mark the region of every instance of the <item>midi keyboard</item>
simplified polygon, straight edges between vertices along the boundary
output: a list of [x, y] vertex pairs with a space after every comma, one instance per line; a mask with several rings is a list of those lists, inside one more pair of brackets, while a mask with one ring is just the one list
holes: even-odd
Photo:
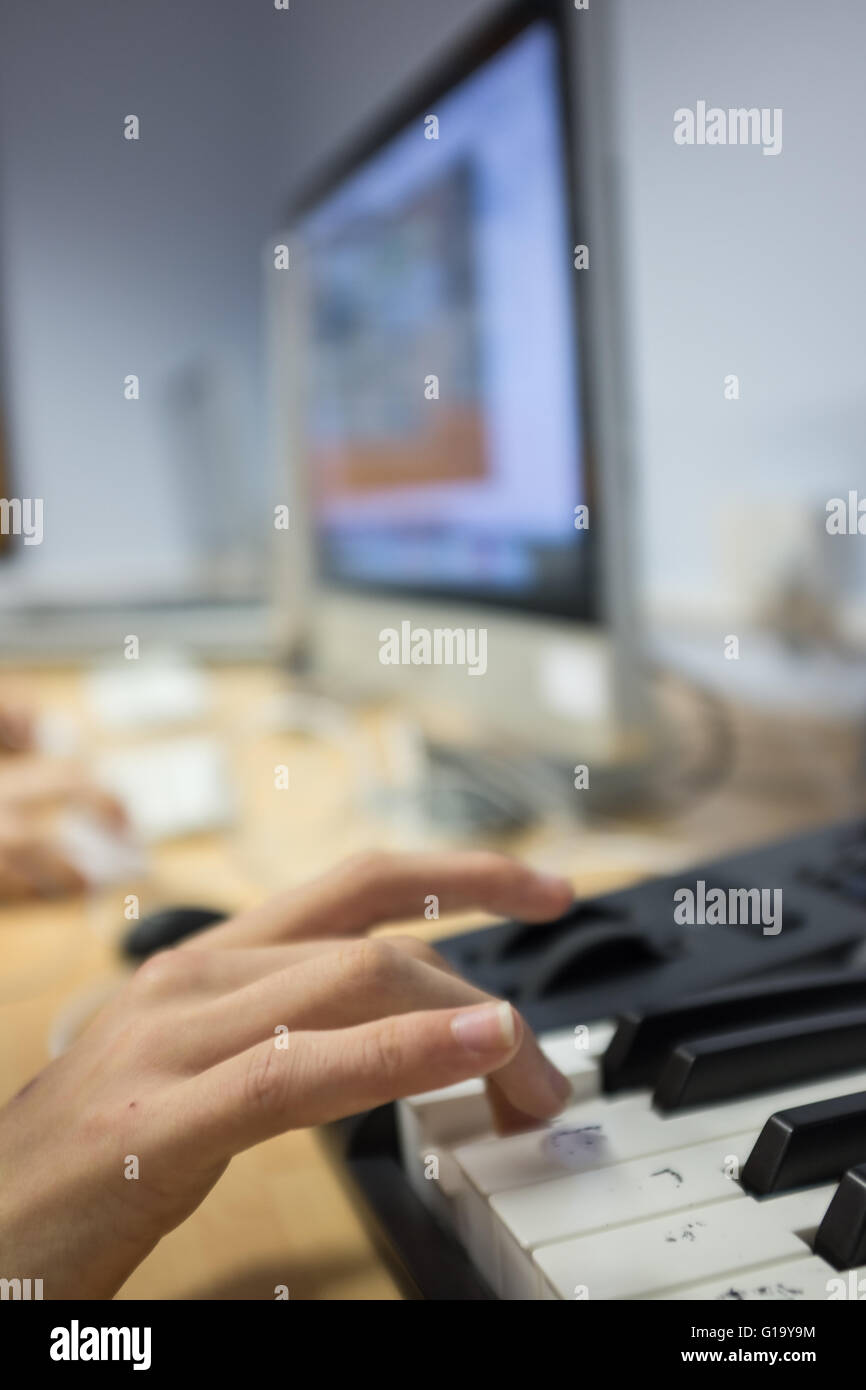
[[495, 1136], [481, 1079], [407, 1099], [327, 1128], [327, 1137], [372, 1232], [407, 1295], [438, 1299], [592, 1299], [789, 1300], [857, 1297], [866, 1284], [866, 822], [856, 820], [574, 905], [562, 918], [541, 925], [512, 922], [446, 939], [436, 945], [460, 972], [497, 997], [509, 998], [534, 1028], [545, 1051], [573, 1083], [570, 1106], [552, 1122], [508, 1137]]

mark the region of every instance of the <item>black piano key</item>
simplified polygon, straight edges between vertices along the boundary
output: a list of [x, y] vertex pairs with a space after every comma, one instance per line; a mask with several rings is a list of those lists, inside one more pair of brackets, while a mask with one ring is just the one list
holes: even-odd
[[866, 1161], [866, 1091], [807, 1104], [776, 1113], [767, 1120], [750, 1153], [741, 1175], [742, 1187], [758, 1195], [787, 1191], [801, 1186], [832, 1181], [853, 1165]]
[[817, 1231], [814, 1248], [815, 1253], [840, 1270], [856, 1268], [866, 1264], [866, 1164], [861, 1164], [846, 1172], [830, 1203]]
[[619, 1020], [617, 1030], [602, 1060], [603, 1089], [609, 1093], [653, 1083], [673, 1044], [731, 1028], [788, 1017], [866, 1005], [866, 970], [841, 974], [838, 970], [768, 982], [753, 982], [691, 997], [668, 1008], [628, 1012]]
[[776, 1088], [856, 1067], [866, 1067], [866, 1008], [804, 1017], [685, 1041], [674, 1048], [661, 1070], [653, 1097], [656, 1108], [666, 1111], [733, 1098], [765, 1089]]

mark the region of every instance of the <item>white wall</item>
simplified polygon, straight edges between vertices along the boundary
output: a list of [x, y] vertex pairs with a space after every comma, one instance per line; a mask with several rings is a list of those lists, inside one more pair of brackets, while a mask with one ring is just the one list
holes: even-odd
[[[150, 0], [141, 5], [125, 1], [5, 0], [0, 17], [0, 244], [6, 399], [17, 495], [45, 497], [45, 542], [19, 552], [16, 578], [57, 594], [158, 586], [174, 589], [190, 572], [189, 528], [196, 522], [177, 494], [174, 473], [178, 449], [165, 399], [182, 371], [205, 362], [223, 363], [234, 404], [229, 405], [239, 467], [248, 470], [250, 492], [261, 486], [260, 248], [279, 200], [275, 154], [273, 34], [281, 17], [260, 7], [212, 0]], [[122, 384], [127, 372], [140, 374], [142, 397], [137, 403], [123, 401]], [[142, 136], [138, 144], [122, 139], [123, 117], [139, 114]], [[6, 570], [0, 583], [7, 591], [14, 582]]]
[[[45, 542], [21, 549], [0, 575], [0, 604], [26, 592], [55, 597], [179, 590], [196, 583], [194, 541], [200, 518], [176, 483], [180, 439], [166, 400], [184, 372], [204, 367], [219, 372], [222, 420], [208, 424], [209, 439], [189, 470], [213, 468], [215, 488], [234, 486], [229, 509], [238, 526], [247, 525], [259, 556], [262, 509], [267, 499], [261, 253], [293, 182], [380, 100], [384, 89], [436, 46], [474, 8], [459, 0], [436, 4], [295, 0], [289, 13], [239, 0], [81, 0], [5, 0], [0, 13], [0, 321], [4, 344], [2, 388], [13, 460], [15, 495], [45, 498]], [[132, 371], [141, 377], [142, 400], [124, 402], [122, 380]], [[131, 112], [142, 119], [139, 143], [122, 139], [122, 119]]]
[[[22, 495], [44, 495], [51, 542], [24, 552], [19, 568], [47, 586], [116, 581], [116, 573], [173, 584], [189, 571], [186, 518], [177, 501], [164, 394], [179, 369], [216, 356], [231, 373], [240, 462], [253, 504], [264, 479], [260, 249], [290, 186], [408, 81], [451, 36], [491, 6], [484, 0], [294, 0], [288, 14], [240, 0], [148, 0], [147, 6], [111, 0], [5, 0], [0, 21], [0, 243], [6, 396]], [[638, 504], [646, 597], [656, 609], [728, 610], [742, 598], [742, 566], [731, 563], [731, 537], [757, 521], [745, 553], [783, 547], [780, 537], [798, 533], [797, 500], [822, 508], [827, 497], [858, 483], [866, 421], [861, 101], [866, 5], [851, 0], [606, 0], [617, 7], [629, 263], [642, 480]], [[718, 105], [783, 107], [784, 149], [778, 159], [744, 148], [680, 148], [672, 142], [673, 111], [703, 98]], [[134, 407], [123, 402], [119, 383], [129, 370], [141, 374], [145, 398]], [[130, 110], [143, 117], [139, 145], [121, 140], [121, 119]], [[741, 400], [724, 402], [721, 379], [731, 371], [741, 379]]]
[[[866, 438], [866, 269], [863, 252], [866, 188], [863, 176], [863, 56], [866, 51], [866, 6], [855, 0], [737, 0], [696, 4], [691, 0], [623, 0], [619, 26], [631, 282], [643, 479], [641, 511], [648, 589], [655, 607], [730, 612], [740, 596], [736, 568], [722, 553], [735, 554], [737, 529], [749, 538], [741, 563], [750, 564], [749, 548], [774, 547], [791, 529], [791, 504], [811, 504], [822, 514], [826, 500], [866, 480], [863, 445]], [[673, 112], [702, 98], [718, 106], [783, 108], [783, 150], [776, 158], [749, 147], [679, 147], [672, 142]], [[722, 383], [727, 372], [740, 375], [741, 400], [724, 401]], [[866, 565], [859, 554], [859, 577], [864, 588]]]

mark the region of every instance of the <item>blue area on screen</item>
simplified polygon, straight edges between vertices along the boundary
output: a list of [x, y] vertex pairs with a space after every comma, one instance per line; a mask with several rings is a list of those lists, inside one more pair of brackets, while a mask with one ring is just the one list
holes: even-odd
[[582, 581], [577, 557], [586, 534], [574, 528], [575, 506], [586, 500], [568, 196], [555, 36], [546, 24], [532, 25], [436, 102], [430, 111], [392, 138], [306, 214], [299, 225], [309, 276], [311, 317], [307, 430], [320, 569], [335, 581], [376, 587], [494, 595], [519, 605], [523, 597], [538, 602]]

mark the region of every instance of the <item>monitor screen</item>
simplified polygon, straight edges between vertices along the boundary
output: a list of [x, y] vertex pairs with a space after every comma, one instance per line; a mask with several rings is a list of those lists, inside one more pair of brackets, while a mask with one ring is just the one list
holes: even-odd
[[305, 342], [308, 397], [304, 427], [319, 575], [339, 586], [482, 600], [538, 611], [593, 617], [589, 531], [577, 509], [589, 501], [579, 371], [569, 185], [557, 35], [546, 21], [533, 21], [330, 185], [296, 221], [308, 277], [310, 326]]

